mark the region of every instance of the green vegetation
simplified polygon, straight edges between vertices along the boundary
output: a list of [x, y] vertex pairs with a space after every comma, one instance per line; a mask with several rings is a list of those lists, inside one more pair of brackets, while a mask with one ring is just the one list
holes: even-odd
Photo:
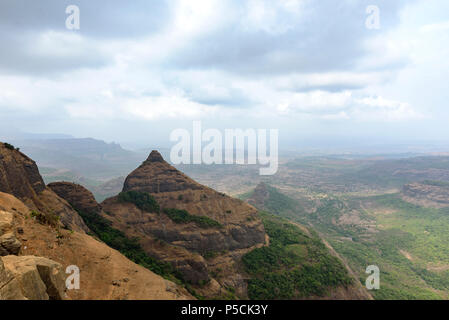
[[[426, 208], [405, 202], [396, 193], [378, 196], [347, 199], [347, 207], [341, 208], [340, 216], [349, 208], [359, 211], [362, 216], [374, 219], [378, 230], [374, 233], [368, 235], [363, 228], [355, 226], [341, 226], [332, 228], [328, 225], [322, 224], [323, 233], [327, 229], [331, 237], [330, 241], [335, 249], [348, 260], [351, 266], [359, 275], [363, 283], [366, 278], [365, 268], [372, 264], [379, 266], [381, 273], [381, 288], [372, 292], [376, 299], [439, 299], [448, 297], [449, 285], [449, 271], [443, 267], [449, 265], [449, 235], [447, 231], [449, 227], [449, 210]], [[353, 241], [342, 241], [337, 238], [346, 235], [352, 234]], [[431, 271], [431, 265], [443, 266], [442, 271]], [[334, 218], [338, 218], [338, 212], [335, 212]], [[319, 212], [321, 216], [328, 212]]]
[[15, 150], [15, 147], [14, 146], [10, 144], [5, 142], [4, 145], [7, 149], [11, 150]]
[[[449, 298], [449, 225], [449, 209], [436, 209], [420, 207], [403, 201], [398, 194], [362, 197], [358, 196], [339, 196], [326, 194], [319, 202], [313, 213], [305, 214], [301, 207], [295, 212], [275, 199], [287, 198], [275, 195], [280, 191], [270, 189], [270, 196], [264, 203], [265, 207], [276, 205], [284, 210], [277, 210], [279, 215], [298, 222], [310, 224], [327, 238], [336, 251], [346, 259], [351, 267], [357, 274], [363, 285], [367, 276], [365, 272], [367, 265], [377, 265], [381, 272], [381, 289], [370, 291], [376, 299], [434, 299]], [[296, 248], [289, 248], [301, 256], [308, 254], [299, 244]], [[444, 182], [427, 181], [426, 183], [441, 186]], [[367, 232], [366, 225], [372, 225], [375, 231]], [[343, 217], [352, 223], [340, 223]], [[296, 200], [290, 199], [289, 203]]]
[[281, 215], [288, 215], [293, 212], [303, 211], [303, 209], [299, 202], [283, 194], [273, 187], [267, 185], [266, 187], [269, 194], [269, 200], [264, 203], [266, 211], [274, 214]]
[[49, 225], [55, 228], [59, 226], [60, 217], [53, 213], [43, 213], [38, 211], [32, 210], [30, 214], [31, 218], [33, 218], [40, 223], [45, 225]]
[[208, 217], [204, 216], [197, 216], [189, 214], [186, 210], [183, 210], [171, 208], [166, 208], [162, 210], [170, 219], [176, 223], [180, 224], [184, 224], [193, 222], [194, 223], [201, 228], [222, 228], [222, 225], [218, 222]]
[[134, 262], [168, 279], [179, 283], [183, 282], [182, 277], [179, 273], [175, 271], [171, 265], [167, 263], [161, 262], [147, 255], [139, 243], [137, 238], [130, 239], [121, 231], [112, 227], [111, 222], [97, 214], [90, 214], [79, 211], [78, 212], [92, 232], [101, 240], [111, 247], [119, 251], [128, 258]]
[[[298, 220], [299, 216], [306, 215], [306, 211], [300, 202], [287, 196], [280, 192], [275, 188], [267, 184], [265, 186], [268, 193], [268, 198], [264, 200], [264, 207], [258, 209], [264, 210], [271, 213], [279, 216], [285, 218], [292, 220]], [[240, 199], [245, 200], [254, 196], [254, 191], [239, 196]]]
[[263, 213], [261, 216], [267, 233], [270, 237], [270, 246], [256, 249], [246, 254], [242, 260], [247, 272], [253, 277], [248, 284], [248, 294], [251, 299], [289, 299], [302, 298], [314, 295], [323, 296], [332, 288], [349, 285], [351, 281], [344, 266], [338, 259], [330, 255], [327, 249], [316, 233], [309, 236], [305, 234], [297, 227], [285, 220]]
[[135, 204], [138, 208], [144, 211], [151, 212], [159, 212], [160, 210], [159, 204], [157, 202], [154, 197], [149, 194], [144, 192], [132, 191], [125, 192], [121, 192], [118, 196], [118, 202], [126, 202]]

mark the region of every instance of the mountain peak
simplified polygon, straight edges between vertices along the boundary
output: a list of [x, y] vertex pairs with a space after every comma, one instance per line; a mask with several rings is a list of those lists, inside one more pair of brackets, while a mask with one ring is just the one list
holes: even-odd
[[165, 161], [160, 153], [156, 150], [152, 150], [146, 161], [147, 162], [163, 162]]
[[195, 190], [205, 188], [197, 183], [164, 160], [161, 154], [157, 151], [153, 150], [148, 157], [139, 167], [129, 174], [124, 183], [123, 191], [136, 191], [152, 193], [179, 191], [190, 189]]

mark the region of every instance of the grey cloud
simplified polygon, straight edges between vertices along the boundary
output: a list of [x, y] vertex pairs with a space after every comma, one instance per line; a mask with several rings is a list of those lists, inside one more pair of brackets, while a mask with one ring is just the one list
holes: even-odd
[[[114, 39], [136, 38], [156, 32], [167, 22], [169, 15], [169, 9], [167, 3], [162, 1], [146, 1], [140, 0], [129, 2], [105, 0], [92, 1], [84, 0], [47, 0], [37, 1], [15, 0], [2, 0], [0, 4], [0, 39], [2, 46], [0, 53], [0, 70], [4, 73], [23, 73], [42, 76], [82, 68], [100, 68], [112, 62], [111, 57], [115, 52], [100, 52], [96, 45], [105, 40]], [[76, 48], [66, 55], [56, 56], [49, 54], [36, 52], [36, 42], [42, 34], [50, 31], [71, 35], [80, 35], [89, 45], [85, 48]], [[71, 31], [66, 29], [65, 22], [67, 15], [64, 11], [68, 5], [77, 5], [80, 9], [81, 30]], [[54, 46], [64, 46], [63, 42]]]
[[135, 37], [152, 33], [158, 31], [167, 21], [171, 11], [166, 1], [155, 1], [135, 0], [131, 1], [109, 0], [41, 0], [37, 1], [21, 0], [1, 0], [0, 5], [0, 27], [11, 32], [18, 32], [47, 30], [66, 31], [65, 22], [68, 15], [64, 12], [68, 5], [77, 5], [80, 9], [81, 28], [78, 32], [84, 36], [100, 38], [112, 38]]
[[[216, 33], [212, 33], [202, 37], [191, 43], [183, 50], [183, 54], [171, 57], [169, 62], [181, 68], [218, 68], [242, 75], [275, 74], [295, 72], [317, 72], [352, 69], [356, 68], [358, 59], [368, 54], [363, 46], [363, 41], [384, 31], [399, 23], [398, 12], [406, 1], [339, 1], [323, 0], [306, 2], [307, 6], [304, 10], [307, 14], [301, 15], [294, 23], [293, 27], [282, 33], [276, 34], [260, 30], [256, 32], [249, 32], [232, 25], [228, 25]], [[381, 19], [381, 31], [368, 30], [365, 26], [367, 15], [365, 11], [367, 6], [375, 3], [380, 7]]]
[[0, 70], [2, 73], [17, 74], [26, 74], [43, 76], [81, 68], [99, 68], [108, 64], [111, 60], [110, 56], [103, 53], [93, 46], [89, 46], [85, 48], [81, 48], [63, 56], [57, 56], [49, 54], [36, 52], [35, 47], [38, 35], [32, 33], [19, 35], [6, 33], [0, 31], [0, 39], [6, 45], [0, 52]]

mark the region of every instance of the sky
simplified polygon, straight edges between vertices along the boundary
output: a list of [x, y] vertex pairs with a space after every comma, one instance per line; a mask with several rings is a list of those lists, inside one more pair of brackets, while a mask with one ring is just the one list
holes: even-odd
[[[446, 141], [449, 137], [449, 80], [449, 2], [445, 0], [340, 0], [313, 0], [239, 1], [215, 0], [124, 1], [2, 0], [0, 4], [0, 116], [3, 130], [37, 133], [57, 133], [115, 141], [130, 146], [169, 145], [169, 133], [178, 128], [191, 129], [193, 120], [200, 120], [204, 128], [279, 129], [280, 146], [297, 147], [306, 144], [326, 145], [352, 144], [361, 145], [427, 141]], [[79, 7], [80, 28], [69, 30], [66, 26], [66, 7], [73, 4]], [[369, 5], [379, 8], [379, 28], [367, 28], [367, 19], [373, 18]]]

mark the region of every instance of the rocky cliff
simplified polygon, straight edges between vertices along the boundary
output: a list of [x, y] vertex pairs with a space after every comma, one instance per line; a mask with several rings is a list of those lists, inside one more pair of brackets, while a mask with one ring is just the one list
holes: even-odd
[[8, 144], [0, 143], [0, 191], [14, 195], [25, 203], [34, 210], [50, 215], [56, 215], [64, 227], [81, 232], [87, 232], [88, 228], [78, 214], [70, 206], [67, 202], [58, 196], [50, 189], [46, 187], [37, 167], [36, 163], [25, 155]]

